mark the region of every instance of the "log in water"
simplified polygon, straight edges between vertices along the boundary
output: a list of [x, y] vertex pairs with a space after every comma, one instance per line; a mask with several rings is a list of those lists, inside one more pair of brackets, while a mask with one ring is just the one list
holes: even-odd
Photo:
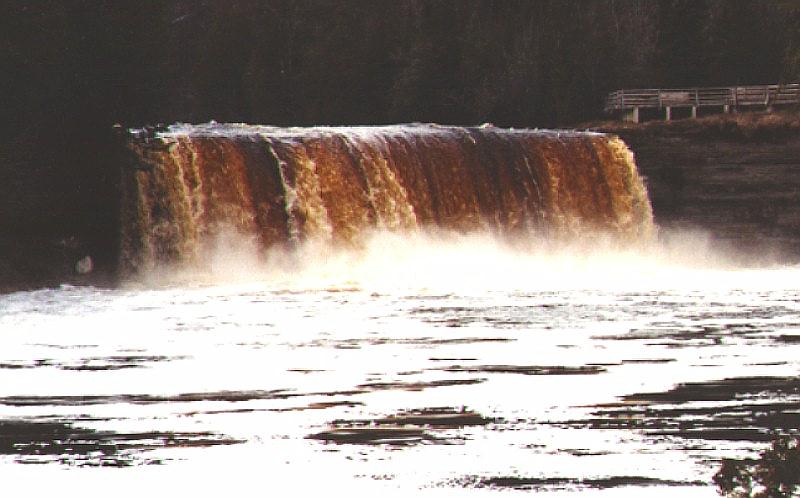
[[136, 167], [126, 169], [123, 180], [121, 270], [123, 275], [140, 273], [159, 265], [202, 262], [210, 243], [222, 233], [233, 232], [256, 240], [260, 247], [291, 246], [310, 239], [336, 245], [356, 243], [369, 230], [410, 231], [435, 228], [459, 232], [486, 231], [499, 235], [534, 234], [548, 239], [578, 237], [591, 233], [602, 233], [625, 239], [647, 238], [653, 230], [651, 207], [631, 154], [623, 142], [614, 136], [592, 133], [500, 129], [489, 126], [470, 128], [421, 124], [373, 127], [282, 128], [212, 123], [203, 125], [174, 125], [160, 131], [130, 130], [128, 145], [138, 158]]

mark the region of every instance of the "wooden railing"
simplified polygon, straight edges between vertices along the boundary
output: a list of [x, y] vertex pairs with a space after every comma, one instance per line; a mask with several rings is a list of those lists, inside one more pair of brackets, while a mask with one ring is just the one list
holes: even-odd
[[800, 104], [800, 83], [793, 84], [744, 86], [705, 88], [651, 89], [618, 90], [609, 94], [606, 101], [605, 110], [608, 114], [620, 111], [629, 111], [641, 108], [657, 108], [690, 107], [694, 108], [712, 106], [727, 107], [763, 106], [770, 107], [774, 105]]

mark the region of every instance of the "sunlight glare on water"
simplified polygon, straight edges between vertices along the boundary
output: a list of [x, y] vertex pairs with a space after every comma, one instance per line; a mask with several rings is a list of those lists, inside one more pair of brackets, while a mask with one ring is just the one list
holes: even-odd
[[771, 264], [742, 268], [706, 249], [700, 236], [663, 235], [660, 243], [633, 249], [614, 249], [611, 243], [540, 245], [531, 241], [503, 241], [484, 235], [420, 234], [375, 234], [357, 248], [337, 249], [309, 243], [293, 250], [259, 255], [245, 240], [222, 240], [205, 271], [172, 268], [112, 290], [70, 286], [0, 295], [0, 476], [16, 490], [33, 482], [48, 491], [109, 487], [116, 495], [140, 494], [142, 485], [202, 494], [216, 491], [323, 492], [329, 495], [494, 495], [505, 490], [547, 490], [547, 496], [586, 494], [594, 496], [717, 496], [710, 480], [720, 457], [751, 454], [762, 446], [767, 424], [758, 413], [786, 414], [796, 409], [800, 326], [797, 267]]

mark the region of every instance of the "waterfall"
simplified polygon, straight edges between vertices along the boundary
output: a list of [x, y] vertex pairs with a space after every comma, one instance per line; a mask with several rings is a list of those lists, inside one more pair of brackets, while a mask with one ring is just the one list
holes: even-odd
[[213, 123], [201, 125], [175, 125], [156, 131], [151, 129], [129, 130], [126, 146], [135, 155], [137, 166], [124, 168], [122, 181], [121, 274], [126, 275], [144, 272], [163, 264], [200, 264], [210, 242], [229, 232], [251, 238], [259, 247], [292, 246], [312, 239], [333, 245], [358, 243], [359, 237], [371, 230], [410, 231], [440, 228], [460, 232], [486, 231], [499, 236], [528, 236], [566, 239], [601, 233], [623, 240], [642, 240], [651, 236], [654, 227], [649, 200], [630, 151], [618, 137], [596, 133], [480, 127], [471, 128], [420, 124], [391, 126], [287, 128]]

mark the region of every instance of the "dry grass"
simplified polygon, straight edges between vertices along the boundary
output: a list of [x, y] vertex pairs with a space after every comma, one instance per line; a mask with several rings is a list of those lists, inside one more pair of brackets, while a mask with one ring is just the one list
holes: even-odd
[[740, 141], [770, 141], [781, 140], [800, 134], [800, 110], [775, 112], [747, 112], [731, 114], [719, 114], [693, 119], [684, 119], [669, 121], [655, 120], [637, 124], [619, 121], [606, 121], [586, 123], [581, 128], [617, 134], [646, 136], [679, 134], [688, 138], [733, 140]]

